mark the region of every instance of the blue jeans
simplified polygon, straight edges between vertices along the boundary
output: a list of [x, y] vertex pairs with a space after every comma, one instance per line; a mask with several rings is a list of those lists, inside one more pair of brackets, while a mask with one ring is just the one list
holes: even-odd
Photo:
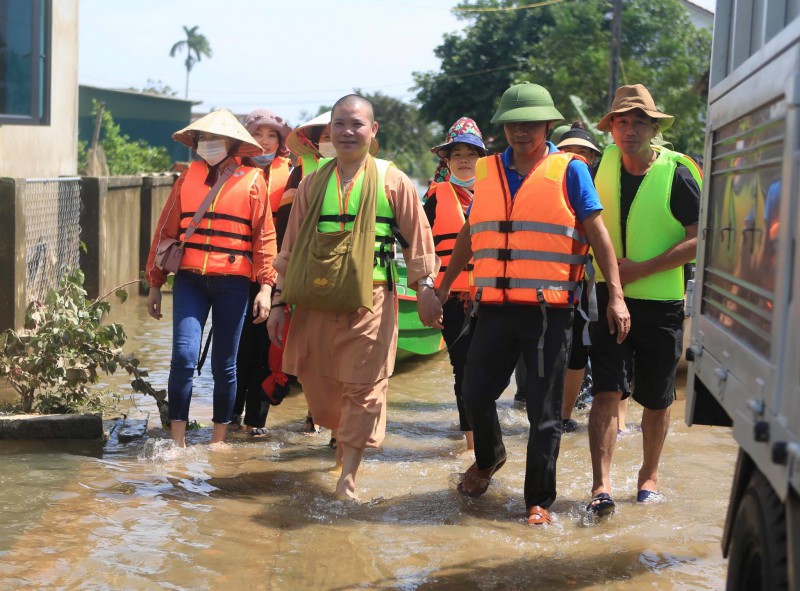
[[213, 336], [211, 358], [211, 365], [214, 382], [212, 422], [225, 424], [230, 422], [236, 395], [236, 362], [239, 342], [248, 302], [249, 277], [201, 275], [185, 271], [176, 273], [173, 289], [173, 337], [172, 356], [168, 384], [169, 420], [187, 421], [192, 393], [193, 374], [196, 368], [203, 330], [210, 309], [212, 314]]

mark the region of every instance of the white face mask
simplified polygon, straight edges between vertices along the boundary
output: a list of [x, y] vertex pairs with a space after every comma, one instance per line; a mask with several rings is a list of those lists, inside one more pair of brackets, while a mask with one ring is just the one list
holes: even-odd
[[202, 140], [198, 142], [198, 146], [196, 151], [198, 155], [206, 161], [209, 165], [213, 166], [219, 163], [226, 158], [227, 154], [226, 144], [225, 140]]
[[322, 157], [327, 158], [332, 158], [336, 157], [336, 151], [331, 141], [327, 141], [325, 142], [319, 142], [319, 151]]

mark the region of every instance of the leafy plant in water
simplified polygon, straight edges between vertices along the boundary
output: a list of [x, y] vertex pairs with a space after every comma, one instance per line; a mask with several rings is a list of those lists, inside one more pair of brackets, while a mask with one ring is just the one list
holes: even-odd
[[84, 275], [79, 269], [69, 270], [59, 282], [58, 289], [49, 291], [44, 302], [33, 300], [26, 309], [24, 330], [18, 332], [10, 329], [0, 334], [0, 376], [5, 378], [20, 396], [23, 412], [58, 413], [73, 413], [103, 410], [104, 395], [91, 385], [98, 382], [98, 371], [113, 374], [119, 369], [124, 369], [131, 377], [132, 390], [154, 396], [158, 407], [162, 424], [168, 424], [168, 406], [166, 390], [155, 390], [147, 380], [148, 372], [140, 367], [140, 362], [135, 356], [123, 353], [122, 348], [127, 339], [121, 323], [102, 324], [103, 316], [110, 311], [111, 305], [104, 299], [114, 293], [123, 300], [128, 297], [123, 287], [135, 281], [124, 284], [95, 300], [87, 300], [83, 287]]

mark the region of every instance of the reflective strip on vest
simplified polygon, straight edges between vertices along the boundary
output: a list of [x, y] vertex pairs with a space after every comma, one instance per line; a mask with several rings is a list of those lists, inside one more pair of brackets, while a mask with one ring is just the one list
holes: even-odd
[[508, 233], [519, 231], [528, 231], [561, 235], [568, 237], [583, 244], [587, 244], [587, 239], [576, 228], [554, 224], [535, 222], [505, 221], [497, 221], [493, 222], [481, 222], [470, 226], [472, 235], [479, 232], [490, 231]]
[[[685, 228], [673, 216], [670, 207], [671, 190], [676, 168], [679, 163], [687, 166], [698, 183], [702, 182], [698, 169], [681, 154], [662, 148], [658, 150], [658, 155], [643, 179], [632, 202], [626, 224], [626, 241], [623, 249], [621, 228], [620, 185], [621, 155], [618, 147], [612, 144], [605, 149], [596, 177], [595, 182], [603, 208], [601, 215], [614, 247], [617, 258], [627, 258], [636, 262], [648, 260], [661, 254], [685, 238]], [[649, 300], [679, 300], [684, 298], [684, 284], [683, 265], [674, 268], [658, 272], [623, 286], [624, 295], [631, 298]], [[598, 282], [604, 281], [603, 275], [597, 268]]]
[[[436, 202], [436, 212], [432, 229], [436, 254], [440, 259], [441, 265], [433, 286], [438, 289], [446, 272], [455, 244], [456, 239], [465, 222], [464, 211], [454, 186], [448, 182], [437, 183], [435, 188]], [[469, 292], [472, 266], [471, 262], [458, 274], [451, 287], [451, 292]]]
[[[385, 178], [388, 168], [393, 165], [390, 161], [374, 158], [377, 168], [377, 191], [375, 234], [375, 256], [373, 266], [373, 281], [377, 283], [387, 283], [389, 269], [391, 269], [393, 283], [397, 278], [393, 263], [395, 238], [392, 228], [396, 225], [394, 213], [386, 195]], [[359, 208], [364, 178], [363, 170], [354, 178], [347, 202], [347, 211], [340, 211], [338, 178], [335, 172], [331, 175], [325, 194], [317, 227], [319, 232], [338, 232], [351, 229]]]
[[470, 237], [474, 259], [473, 286], [480, 289], [481, 303], [521, 303], [537, 305], [571, 306], [576, 303], [576, 291], [582, 278], [588, 251], [587, 240], [569, 202], [566, 191], [567, 168], [576, 155], [554, 152], [543, 159], [523, 181], [516, 195], [512, 200], [500, 155], [480, 159], [477, 163], [475, 193], [470, 216]]
[[[204, 274], [219, 274], [252, 276], [251, 188], [261, 173], [260, 169], [240, 166], [224, 184], [193, 234], [185, 245], [186, 249], [182, 258], [180, 268], [197, 271]], [[192, 217], [211, 189], [205, 182], [208, 174], [206, 162], [196, 161], [190, 165], [183, 182], [180, 195], [181, 219], [180, 223], [182, 236], [191, 222]]]

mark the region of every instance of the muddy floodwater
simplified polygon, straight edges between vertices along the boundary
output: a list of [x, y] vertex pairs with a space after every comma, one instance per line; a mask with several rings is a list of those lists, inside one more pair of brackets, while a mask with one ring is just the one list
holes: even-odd
[[[684, 392], [673, 407], [671, 427], [662, 461], [660, 489], [669, 500], [660, 505], [636, 506], [636, 475], [641, 458], [640, 407], [632, 405], [627, 421], [631, 429], [619, 438], [612, 474], [618, 513], [599, 525], [584, 515], [591, 484], [586, 411], [577, 411], [580, 430], [563, 436], [558, 469], [559, 495], [554, 507], [554, 526], [528, 527], [522, 495], [527, 425], [524, 411], [514, 408], [512, 385], [498, 402], [509, 459], [481, 499], [465, 499], [455, 491], [454, 477], [472, 462], [458, 433], [450, 367], [446, 354], [400, 362], [390, 385], [387, 435], [383, 449], [368, 451], [358, 477], [360, 504], [340, 502], [332, 497], [336, 477], [328, 430], [311, 437], [300, 433], [306, 408], [299, 389], [269, 413], [267, 437], [255, 439], [237, 435], [228, 451], [209, 450], [210, 426], [191, 433], [187, 452], [178, 454], [167, 440], [155, 437], [102, 451], [82, 444], [0, 442], [0, 590], [35, 589], [339, 590], [362, 589], [439, 590], [618, 589], [723, 589], [726, 566], [719, 547], [737, 448], [728, 429], [684, 426]], [[155, 384], [165, 388], [169, 362], [171, 300], [164, 295], [164, 321], [147, 319], [141, 297], [115, 306], [114, 320], [124, 322], [131, 350], [138, 354]], [[196, 382], [190, 417], [208, 426], [212, 410], [209, 366]], [[136, 405], [156, 417], [155, 405], [137, 396]]]

